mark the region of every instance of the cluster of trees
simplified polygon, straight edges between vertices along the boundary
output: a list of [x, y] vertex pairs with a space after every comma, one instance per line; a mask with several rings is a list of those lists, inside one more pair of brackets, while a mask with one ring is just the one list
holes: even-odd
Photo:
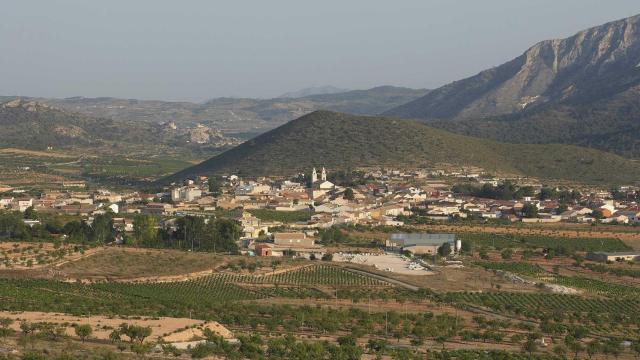
[[163, 248], [176, 248], [197, 251], [208, 251], [237, 253], [237, 243], [241, 234], [241, 227], [236, 221], [227, 219], [219, 219], [190, 216], [181, 217], [176, 220], [175, 231], [157, 229], [157, 221], [155, 217], [148, 215], [137, 215], [134, 220], [134, 229], [132, 241], [137, 246]]
[[331, 227], [326, 229], [319, 229], [319, 236], [320, 240], [319, 242], [325, 245], [336, 244], [342, 244], [351, 242], [351, 238], [343, 232], [340, 228], [336, 226]]
[[529, 186], [519, 187], [508, 181], [496, 186], [487, 183], [481, 186], [465, 183], [467, 184], [457, 184], [452, 187], [452, 192], [477, 197], [502, 200], [509, 200], [520, 199], [529, 196], [534, 196], [535, 192], [534, 188]]
[[546, 187], [542, 187], [537, 197], [541, 200], [557, 200], [562, 203], [573, 203], [578, 201], [582, 196], [580, 192], [576, 190], [557, 190], [556, 188]]
[[109, 336], [112, 341], [122, 341], [122, 336], [126, 336], [129, 340], [132, 343], [136, 342], [142, 344], [146, 338], [148, 338], [152, 333], [151, 327], [146, 326], [133, 325], [126, 323], [122, 323], [119, 327], [111, 332]]
[[25, 217], [33, 217], [33, 213], [27, 212], [23, 214], [19, 212], [0, 212], [0, 238], [29, 241], [35, 240], [44, 241], [49, 241], [53, 239], [53, 235], [67, 235], [69, 242], [86, 244], [90, 242], [102, 244], [112, 241], [117, 233], [113, 227], [113, 214], [111, 213], [96, 215], [92, 223], [77, 220], [68, 222], [64, 225], [56, 218], [48, 220], [41, 219], [41, 223], [31, 226], [25, 225], [24, 221]]

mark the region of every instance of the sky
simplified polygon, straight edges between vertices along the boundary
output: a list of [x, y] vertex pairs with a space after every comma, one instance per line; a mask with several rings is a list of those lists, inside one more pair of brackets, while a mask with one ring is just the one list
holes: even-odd
[[307, 87], [330, 85], [348, 89], [364, 89], [382, 85], [434, 88], [471, 75], [514, 58], [538, 41], [569, 36], [582, 29], [640, 13], [640, 2], [636, 0], [359, 0], [118, 0], [98, 1], [76, 0], [0, 0], [0, 95], [55, 97], [59, 98], [76, 96], [198, 101], [224, 96], [268, 98]]

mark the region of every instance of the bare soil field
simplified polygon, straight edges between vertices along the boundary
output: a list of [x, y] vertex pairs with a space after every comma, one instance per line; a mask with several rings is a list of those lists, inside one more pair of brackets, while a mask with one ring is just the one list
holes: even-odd
[[159, 318], [115, 318], [100, 316], [74, 316], [66, 314], [41, 312], [0, 312], [0, 318], [9, 318], [15, 321], [10, 327], [16, 331], [20, 331], [19, 325], [21, 321], [26, 321], [30, 323], [52, 323], [66, 326], [66, 333], [70, 336], [75, 336], [74, 330], [72, 326], [75, 324], [82, 325], [87, 324], [91, 326], [93, 331], [91, 338], [101, 340], [109, 340], [109, 333], [123, 323], [148, 327], [153, 330], [149, 340], [156, 340], [162, 337], [170, 339], [169, 341], [187, 341], [191, 340], [191, 333], [197, 335], [197, 327], [203, 328], [206, 327], [224, 337], [228, 339], [233, 337], [233, 334], [223, 326], [215, 322], [207, 322], [199, 320], [184, 318], [169, 318], [165, 317]]

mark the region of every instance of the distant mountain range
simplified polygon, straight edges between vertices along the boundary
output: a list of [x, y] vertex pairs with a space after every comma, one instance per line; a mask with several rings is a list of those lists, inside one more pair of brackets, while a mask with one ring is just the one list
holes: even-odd
[[311, 87], [291, 92], [288, 92], [279, 96], [278, 98], [299, 98], [311, 96], [316, 95], [321, 95], [334, 94], [348, 92], [348, 89], [343, 89], [332, 86], [319, 86], [317, 87]]
[[[296, 98], [256, 99], [244, 98], [218, 98], [202, 103], [156, 101], [112, 98], [87, 98], [79, 97], [63, 99], [31, 98], [29, 99], [58, 108], [98, 118], [107, 118], [120, 121], [135, 122], [167, 123], [173, 122], [179, 126], [195, 126], [199, 124], [220, 130], [226, 134], [247, 138], [260, 134], [301, 116], [320, 109], [346, 112], [357, 114], [375, 115], [423, 96], [429, 91], [387, 86], [382, 86], [366, 90], [356, 90], [332, 94], [319, 94]], [[16, 97], [0, 97], [0, 102], [15, 99]]]
[[164, 180], [168, 182], [200, 175], [219, 173], [233, 173], [245, 176], [289, 175], [315, 167], [325, 166], [332, 170], [371, 166], [414, 167], [441, 165], [472, 166], [481, 167], [488, 171], [505, 174], [526, 175], [544, 179], [562, 179], [598, 183], [627, 183], [638, 178], [640, 174], [640, 165], [616, 155], [596, 150], [564, 145], [516, 145], [463, 136], [432, 128], [418, 122], [397, 119], [359, 116], [323, 111], [317, 111], [274, 129], [193, 167], [188, 168]]
[[504, 64], [434, 90], [420, 98], [385, 112], [385, 115], [426, 121], [433, 126], [464, 134], [517, 143], [565, 143], [597, 148], [632, 157], [640, 157], [640, 15], [584, 30], [566, 39], [541, 41], [520, 56]]
[[199, 146], [222, 147], [233, 145], [237, 145], [239, 141], [225, 136], [218, 131], [204, 126], [186, 127], [179, 127], [172, 123], [163, 125], [146, 122], [134, 122], [104, 118], [98, 118], [55, 108], [35, 101], [17, 99], [0, 104], [0, 147], [13, 147], [27, 149], [36, 149], [82, 147], [93, 147], [114, 144], [119, 144], [124, 146], [134, 144], [164, 145], [178, 147], [183, 146]]

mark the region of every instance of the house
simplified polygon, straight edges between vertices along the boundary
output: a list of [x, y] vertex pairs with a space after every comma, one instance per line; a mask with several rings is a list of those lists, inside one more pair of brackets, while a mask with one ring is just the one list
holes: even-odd
[[599, 210], [601, 211], [604, 218], [610, 218], [616, 210], [613, 204], [608, 203], [600, 207]]
[[180, 201], [184, 201], [191, 202], [198, 199], [202, 196], [202, 190], [196, 187], [190, 186], [184, 186], [186, 187], [175, 188], [171, 190], [171, 199], [175, 202]]
[[269, 245], [265, 244], [257, 244], [255, 247], [255, 252], [256, 256], [273, 256], [272, 248]]
[[85, 216], [95, 211], [97, 208], [95, 205], [91, 204], [84, 204], [80, 203], [82, 204], [75, 204], [62, 206], [60, 209], [63, 213], [71, 215], [85, 215]]
[[387, 249], [398, 251], [408, 251], [414, 254], [436, 254], [439, 247], [446, 243], [450, 245], [452, 250], [459, 250], [460, 246], [460, 241], [456, 242], [456, 238], [455, 234], [439, 234], [417, 233], [392, 233], [386, 243]]
[[171, 214], [175, 211], [174, 210], [171, 204], [163, 203], [151, 202], [146, 205], [142, 210], [143, 215], [144, 214], [153, 215], [167, 215]]
[[274, 244], [281, 246], [290, 246], [309, 247], [313, 247], [315, 244], [315, 239], [311, 237], [307, 237], [306, 233], [292, 232], [280, 232], [273, 234], [274, 240]]

